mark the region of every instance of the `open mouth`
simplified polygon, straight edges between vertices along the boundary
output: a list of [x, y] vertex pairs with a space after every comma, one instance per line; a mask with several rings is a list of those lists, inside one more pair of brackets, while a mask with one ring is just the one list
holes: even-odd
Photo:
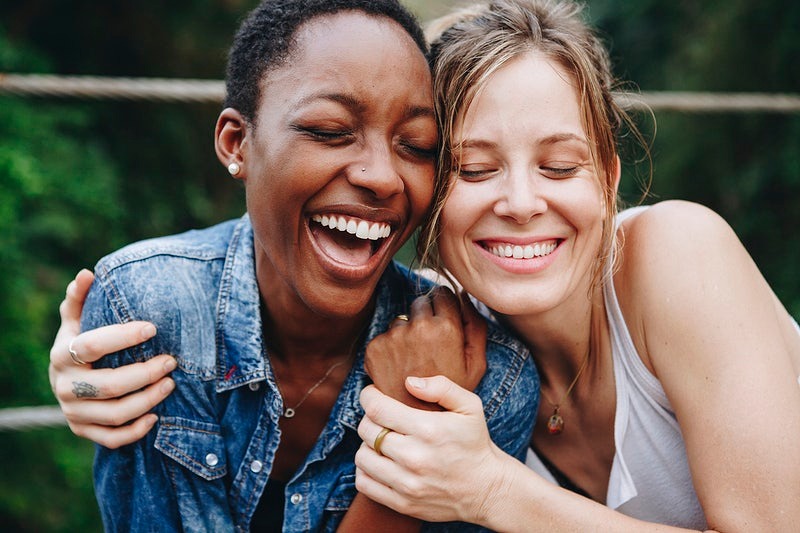
[[521, 245], [506, 243], [482, 243], [483, 248], [492, 254], [500, 258], [529, 259], [544, 257], [551, 254], [555, 250], [558, 245], [558, 240], [550, 240], [533, 244]]
[[380, 249], [392, 232], [391, 226], [384, 222], [373, 222], [354, 217], [333, 214], [325, 215], [317, 214], [310, 217], [315, 224], [311, 225], [311, 230], [319, 246], [326, 255], [335, 261], [350, 266], [359, 266], [366, 265], [375, 253]]

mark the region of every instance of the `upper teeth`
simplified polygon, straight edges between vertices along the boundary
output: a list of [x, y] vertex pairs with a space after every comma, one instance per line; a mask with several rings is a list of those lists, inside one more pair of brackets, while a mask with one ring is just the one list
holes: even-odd
[[363, 220], [334, 215], [313, 215], [312, 220], [326, 227], [354, 235], [358, 238], [363, 239], [376, 240], [388, 237], [391, 232], [391, 228], [389, 224], [376, 222], [371, 223]]
[[540, 257], [548, 255], [553, 252], [557, 245], [554, 241], [548, 244], [538, 244], [521, 246], [517, 245], [505, 244], [495, 245], [488, 248], [491, 253], [499, 257], [521, 259], [529, 259], [535, 257]]

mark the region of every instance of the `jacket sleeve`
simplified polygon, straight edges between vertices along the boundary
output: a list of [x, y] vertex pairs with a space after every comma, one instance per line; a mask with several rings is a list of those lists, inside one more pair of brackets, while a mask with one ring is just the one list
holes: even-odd
[[[183, 412], [182, 407], [188, 400], [181, 391], [184, 377], [179, 369], [173, 372], [177, 390], [152, 411], [159, 415], [159, 422], [142, 440], [113, 450], [97, 445], [94, 463], [94, 487], [106, 532], [128, 531], [233, 530], [224, 482], [226, 471], [224, 444], [219, 428], [170, 415]], [[126, 302], [123, 286], [136, 292], [136, 284], [118, 283], [102, 269], [102, 263], [96, 270], [96, 280], [86, 300], [82, 317], [82, 331], [140, 318]], [[156, 354], [170, 352], [158, 323], [159, 336], [133, 348], [107, 355], [93, 366], [113, 368], [148, 359]], [[207, 458], [212, 453], [219, 457], [210, 466]], [[135, 302], [136, 294], [129, 294]]]

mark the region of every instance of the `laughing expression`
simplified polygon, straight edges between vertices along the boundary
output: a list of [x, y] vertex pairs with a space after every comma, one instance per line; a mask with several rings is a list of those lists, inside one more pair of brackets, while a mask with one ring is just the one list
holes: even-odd
[[512, 315], [543, 312], [575, 297], [586, 299], [601, 240], [603, 215], [601, 190], [592, 161], [588, 140], [582, 121], [578, 97], [571, 79], [559, 65], [537, 52], [529, 52], [510, 61], [491, 75], [457, 125], [453, 146], [461, 165], [441, 217], [440, 251], [447, 268], [469, 292], [501, 314]]
[[266, 302], [330, 317], [352, 317], [369, 309], [376, 285], [392, 257], [413, 232], [429, 208], [433, 185], [434, 155], [438, 140], [432, 105], [430, 74], [422, 52], [404, 30], [391, 20], [351, 11], [313, 19], [299, 28], [291, 57], [283, 64], [267, 72], [262, 83], [260, 106], [241, 146], [248, 211], [254, 226], [258, 285]]

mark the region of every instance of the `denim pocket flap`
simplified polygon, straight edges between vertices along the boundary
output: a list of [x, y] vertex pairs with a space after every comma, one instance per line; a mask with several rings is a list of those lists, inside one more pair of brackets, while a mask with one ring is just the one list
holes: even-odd
[[347, 510], [351, 504], [356, 494], [355, 479], [355, 474], [342, 474], [339, 478], [325, 505], [325, 509], [329, 511], [336, 511]]
[[224, 442], [219, 425], [176, 417], [170, 417], [166, 416], [161, 418], [155, 442], [155, 448], [193, 473], [207, 480], [217, 479], [225, 476], [227, 471]]

